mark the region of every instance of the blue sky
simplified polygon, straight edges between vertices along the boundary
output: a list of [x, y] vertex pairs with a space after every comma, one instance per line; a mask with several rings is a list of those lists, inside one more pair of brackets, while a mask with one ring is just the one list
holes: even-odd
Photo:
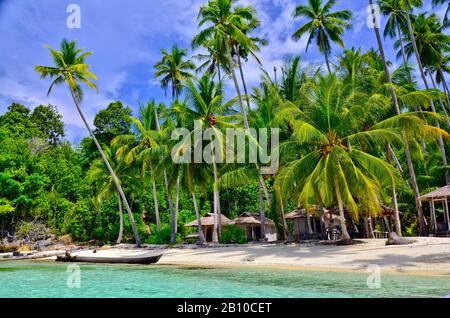
[[[77, 144], [87, 133], [74, 107], [67, 89], [63, 87], [56, 88], [50, 96], [46, 97], [49, 81], [40, 79], [33, 69], [35, 65], [51, 65], [51, 60], [44, 44], [57, 48], [62, 38], [77, 40], [80, 47], [95, 52], [88, 60], [92, 70], [99, 78], [99, 93], [86, 91], [83, 107], [91, 123], [97, 111], [107, 106], [109, 102], [119, 100], [136, 110], [139, 102], [145, 102], [153, 98], [160, 102], [167, 99], [154, 75], [153, 65], [160, 59], [160, 49], [168, 49], [175, 43], [182, 47], [189, 48], [191, 38], [197, 33], [196, 18], [199, 6], [208, 0], [73, 0], [69, 1], [61, 0], [0, 0], [0, 114], [4, 113], [11, 102], [19, 102], [31, 108], [41, 104], [52, 104], [57, 106], [66, 125], [67, 139]], [[252, 4], [257, 8], [262, 24], [256, 35], [266, 38], [270, 43], [259, 54], [265, 68], [271, 73], [274, 66], [280, 66], [285, 58], [293, 54], [301, 55], [303, 64], [321, 65], [324, 59], [313, 46], [305, 53], [306, 39], [295, 42], [291, 40], [291, 34], [305, 21], [292, 19], [291, 14], [296, 4], [308, 2], [305, 0], [240, 0], [243, 5]], [[345, 41], [347, 47], [361, 47], [365, 50], [375, 46], [374, 31], [367, 27], [367, 0], [338, 0], [337, 9], [349, 9], [354, 13], [353, 29], [346, 32]], [[66, 26], [67, 6], [73, 2], [81, 7], [81, 29], [70, 29]], [[245, 74], [251, 86], [257, 85], [260, 75], [259, 65], [250, 60], [245, 67]], [[388, 58], [397, 65], [391, 42], [388, 38], [385, 42]], [[430, 0], [425, 0], [425, 9], [431, 11]], [[335, 46], [335, 53], [339, 54], [342, 50]], [[438, 13], [442, 16], [445, 11], [443, 7]]]

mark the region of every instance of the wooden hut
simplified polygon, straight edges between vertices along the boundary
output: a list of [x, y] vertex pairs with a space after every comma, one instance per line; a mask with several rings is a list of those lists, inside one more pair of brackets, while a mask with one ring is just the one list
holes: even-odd
[[308, 214], [305, 209], [299, 208], [291, 212], [286, 215], [285, 218], [288, 221], [292, 221], [294, 226], [293, 229], [293, 236], [296, 241], [314, 239], [318, 239], [321, 235], [321, 222], [319, 213], [314, 212]]
[[[207, 215], [201, 218], [201, 221], [202, 229], [205, 239], [207, 242], [211, 242], [213, 237], [214, 223], [214, 214], [212, 213], [208, 213]], [[232, 221], [228, 218], [222, 214], [221, 215], [221, 220], [222, 228], [226, 227], [227, 225], [231, 224]], [[197, 220], [195, 220], [185, 225], [185, 227], [198, 227], [198, 223]]]
[[[448, 201], [450, 196], [450, 184], [424, 195], [420, 196], [418, 199], [423, 203], [428, 202], [430, 209], [430, 216], [432, 231], [436, 234], [446, 234], [450, 233], [450, 221]], [[443, 217], [443, 223], [439, 218], [436, 213], [436, 203], [441, 204], [444, 210]]]
[[[261, 234], [261, 218], [259, 213], [244, 212], [237, 218], [233, 220], [230, 224], [236, 225], [240, 227], [246, 231], [247, 237], [249, 241], [256, 241], [262, 239]], [[272, 219], [265, 218], [264, 231], [265, 229], [265, 238], [263, 238], [269, 242], [277, 241], [277, 233], [275, 224]]]

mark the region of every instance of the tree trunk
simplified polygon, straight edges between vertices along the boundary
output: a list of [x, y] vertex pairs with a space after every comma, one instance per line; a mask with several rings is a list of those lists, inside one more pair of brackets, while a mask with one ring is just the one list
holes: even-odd
[[[226, 45], [227, 56], [231, 74], [233, 79], [234, 84], [238, 98], [244, 123], [244, 126], [248, 133], [250, 127], [249, 125], [247, 113], [242, 97], [237, 78], [235, 71], [234, 62], [232, 58], [229, 45]], [[267, 204], [270, 210], [270, 199], [268, 190], [264, 182], [262, 175], [259, 176], [260, 182], [260, 183], [264, 191], [264, 196], [265, 194]], [[258, 163], [255, 164], [255, 166], [259, 173], [260, 169]]]
[[[420, 193], [415, 172], [411, 157], [409, 145], [404, 131], [402, 134], [403, 138], [403, 142], [405, 146], [405, 152], [407, 160], [409, 172], [411, 177], [411, 185], [415, 196], [419, 219], [421, 231], [422, 234], [426, 233], [426, 225], [423, 228], [425, 221], [421, 204], [419, 199]], [[377, 41], [381, 56], [383, 61], [386, 79], [388, 84], [392, 84], [392, 80], [390, 72], [388, 68], [383, 46], [379, 29], [375, 27], [374, 29]], [[398, 102], [397, 96], [394, 89], [391, 86], [390, 91], [393, 100], [394, 108], [398, 116], [401, 114], [400, 108]], [[369, 4], [373, 7], [373, 0], [369, 0]], [[374, 10], [372, 10], [372, 14], [374, 15]], [[375, 15], [374, 17], [374, 23], [375, 21]]]
[[[403, 60], [403, 61], [405, 68], [407, 67], [408, 63], [407, 55], [406, 54], [402, 37], [402, 33], [399, 22], [395, 24], [397, 24], [397, 31], [399, 39], [398, 38], [399, 43], [400, 43]], [[408, 71], [408, 79], [411, 83], [412, 81], [411, 74]]]
[[341, 224], [342, 235], [342, 239], [345, 241], [349, 241], [351, 239], [346, 227], [346, 219], [345, 219], [343, 203], [340, 190], [339, 185], [337, 180], [335, 180], [335, 186], [336, 196], [338, 203], [339, 213]]
[[[169, 182], [166, 169], [163, 169], [164, 180], [167, 193], [169, 207], [171, 218], [171, 241], [170, 239], [171, 244], [176, 244], [177, 225], [173, 203], [172, 194], [169, 188]], [[160, 131], [159, 117], [156, 108], [155, 109], [155, 119], [157, 132], [159, 133]]]
[[243, 71], [241, 60], [239, 53], [238, 54], [239, 50], [237, 49], [236, 49], [237, 51], [238, 63], [241, 79], [243, 85], [245, 97], [246, 97], [246, 101], [248, 108], [249, 110], [250, 108], [250, 99], [249, 97], [247, 88]]
[[325, 58], [327, 69], [329, 74], [331, 74], [331, 68], [328, 55], [329, 54], [325, 54]]
[[75, 93], [70, 86], [70, 91], [76, 107], [79, 114], [83, 122], [88, 130], [90, 135], [94, 142], [100, 154], [112, 177], [121, 198], [122, 198], [130, 220], [135, 237], [135, 242], [137, 247], [140, 247], [141, 244], [140, 239], [131, 209], [117, 177], [105, 155], [99, 143], [85, 117], [82, 111]]
[[217, 172], [217, 168], [215, 160], [214, 158], [213, 160], [213, 178], [214, 176], [213, 194], [214, 198], [213, 203], [214, 216], [213, 237], [213, 243], [217, 243], [219, 242], [218, 237], [218, 223], [222, 220], [218, 220], [219, 215], [218, 214], [218, 203], [220, 199], [219, 196], [218, 186], [217, 183], [218, 179]]
[[442, 84], [444, 91], [446, 95], [447, 105], [447, 106], [450, 111], [450, 99], [449, 94], [450, 94], [445, 78], [444, 74], [440, 68], [438, 71], [439, 72], [442, 79]]
[[[416, 206], [418, 211], [418, 215], [420, 228], [420, 234], [421, 236], [425, 236], [428, 234], [427, 227], [424, 215], [421, 201], [419, 200], [420, 192], [419, 190], [415, 173], [413, 174], [410, 173], [411, 175], [412, 188], [415, 196], [416, 202]], [[403, 131], [403, 137], [405, 148], [405, 153], [409, 170], [414, 172], [414, 169], [408, 141], [407, 140], [406, 135]]]
[[198, 227], [197, 225], [198, 229], [199, 242], [202, 244], [206, 243], [205, 242], [205, 238], [203, 232], [201, 221], [201, 217], [199, 209], [197, 203], [195, 191], [192, 191], [192, 195], [193, 203], [197, 221]]
[[[438, 100], [442, 110], [443, 111], [446, 118], [447, 126], [449, 130], [450, 128], [450, 123], [449, 119], [448, 114], [442, 100], [440, 96], [439, 96]], [[435, 90], [439, 90], [435, 81], [430, 71], [429, 76], [430, 78], [433, 86]]]
[[265, 214], [264, 202], [262, 189], [260, 185], [258, 187], [259, 207], [260, 213], [261, 231], [261, 236], [262, 240], [265, 240], [266, 239], [265, 230], [266, 221]]
[[[409, 13], [410, 12], [406, 12], [406, 17], [408, 28], [409, 33], [417, 62], [422, 79], [424, 83], [426, 89], [429, 90], [429, 86], [423, 67], [417, 47]], [[447, 167], [447, 160], [444, 142], [443, 141], [443, 137], [439, 135], [438, 141], [442, 157], [443, 165]], [[433, 113], [437, 113], [435, 107], [434, 103], [432, 98], [430, 98], [430, 106]], [[447, 184], [450, 184], [450, 175], [447, 170], [445, 174]], [[440, 128], [439, 120], [438, 122], [436, 119], [435, 126], [438, 128]]]
[[119, 234], [117, 240], [117, 244], [120, 244], [122, 240], [123, 236], [124, 223], [123, 222], [123, 215], [122, 204], [119, 192], [118, 193], [118, 199], [119, 217], [119, 223], [120, 221], [119, 230]]
[[157, 189], [154, 174], [153, 164], [151, 162], [150, 164], [152, 183], [152, 187], [153, 197], [154, 201], [155, 215], [157, 226], [157, 231], [160, 232], [161, 230], [161, 224], [159, 211], [159, 207], [157, 193]]
[[178, 224], [179, 208], [180, 190], [180, 176], [177, 176], [176, 191], [175, 211], [175, 215], [176, 221], [175, 220], [176, 225]]

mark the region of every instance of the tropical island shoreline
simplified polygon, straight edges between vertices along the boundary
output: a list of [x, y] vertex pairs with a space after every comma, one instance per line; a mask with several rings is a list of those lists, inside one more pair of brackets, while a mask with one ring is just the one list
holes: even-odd
[[[415, 242], [409, 245], [393, 246], [386, 246], [386, 240], [380, 239], [360, 239], [361, 244], [342, 246], [326, 245], [321, 242], [305, 242], [298, 244], [288, 244], [278, 243], [268, 244], [260, 243], [237, 245], [210, 245], [202, 246], [192, 245], [161, 246], [149, 245], [138, 248], [130, 244], [122, 244], [115, 246], [93, 247], [76, 250], [80, 247], [71, 247], [71, 255], [121, 258], [126, 257], [141, 257], [159, 254], [163, 254], [157, 266], [199, 267], [206, 268], [260, 268], [288, 270], [343, 272], [357, 272], [366, 273], [369, 267], [374, 265], [379, 266], [382, 274], [402, 274], [420, 276], [450, 276], [450, 238], [414, 237]], [[33, 253], [35, 260], [46, 261], [54, 261], [57, 255], [66, 251], [60, 250]], [[39, 258], [39, 253], [49, 257]], [[7, 254], [0, 254], [0, 259]], [[10, 261], [12, 258], [3, 258]]]

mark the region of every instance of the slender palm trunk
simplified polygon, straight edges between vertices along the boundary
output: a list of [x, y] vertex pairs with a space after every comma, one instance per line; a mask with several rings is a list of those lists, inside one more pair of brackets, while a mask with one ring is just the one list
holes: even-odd
[[[417, 47], [410, 17], [409, 12], [407, 12], [406, 15], [408, 29], [415, 55], [418, 65], [420, 73], [426, 89], [429, 90], [429, 86], [420, 57]], [[444, 142], [442, 136], [438, 136], [438, 142], [440, 149], [442, 157], [443, 165], [447, 167], [447, 160]], [[433, 113], [437, 113], [435, 107], [434, 103], [432, 98], [430, 98], [430, 106]], [[446, 171], [445, 174], [447, 184], [450, 184], [450, 175], [448, 171]], [[440, 128], [440, 124], [437, 120], [434, 125], [438, 128]]]
[[86, 119], [82, 111], [75, 93], [70, 86], [70, 91], [74, 102], [78, 112], [83, 122], [88, 130], [90, 135], [94, 142], [100, 154], [112, 177], [121, 198], [122, 198], [126, 208], [135, 237], [136, 246], [140, 247], [141, 244], [139, 235], [132, 212], [122, 188], [118, 179], [103, 151], [89, 124]]
[[[446, 120], [448, 129], [450, 129], [450, 123], [449, 119], [448, 114], [442, 100], [440, 96], [438, 98], [439, 103], [441, 108], [444, 113]], [[439, 90], [435, 81], [430, 71], [429, 76], [430, 78], [433, 86], [435, 90]]]
[[205, 242], [201, 221], [201, 217], [200, 212], [198, 207], [197, 202], [195, 191], [192, 191], [192, 198], [195, 212], [197, 220], [198, 228], [199, 243], [204, 244]]
[[[244, 126], [248, 133], [250, 127], [249, 125], [247, 113], [242, 97], [241, 92], [235, 71], [234, 63], [230, 50], [229, 45], [226, 45], [227, 56], [231, 74], [233, 79], [234, 84], [238, 98], [244, 123]], [[260, 184], [264, 190], [264, 194], [269, 208], [270, 210], [270, 199], [268, 190], [264, 182], [262, 175], [259, 176]], [[256, 162], [256, 168], [259, 173], [260, 169], [259, 166]]]
[[120, 221], [119, 230], [119, 234], [117, 240], [117, 244], [120, 244], [122, 240], [123, 236], [123, 231], [124, 227], [123, 216], [122, 204], [120, 196], [119, 192], [118, 194], [117, 192], [118, 196], [118, 200], [119, 218], [119, 223]]
[[[394, 209], [394, 213], [395, 225], [397, 235], [401, 237], [402, 236], [401, 225], [400, 215], [398, 207], [397, 195], [396, 190], [395, 184], [393, 182], [392, 189], [392, 204]], [[391, 160], [392, 159], [397, 162], [397, 169], [402, 173], [402, 169], [398, 162], [398, 161], [390, 145], [388, 145], [388, 150], [387, 154], [389, 163]]]
[[[260, 182], [258, 187], [259, 197], [259, 208], [260, 212], [261, 230], [261, 237], [264, 241], [265, 237], [265, 222], [264, 203], [263, 196], [262, 183]], [[238, 63], [241, 79], [244, 90], [247, 106], [249, 110], [250, 108], [250, 100], [244, 75], [240, 56], [238, 52], [240, 51], [236, 48], [237, 53]]]
[[[171, 191], [169, 185], [169, 181], [166, 169], [163, 169], [164, 180], [167, 193], [169, 207], [171, 218], [171, 241], [170, 239], [171, 244], [175, 244], [176, 242], [177, 226], [175, 212], [173, 204], [173, 200]], [[155, 109], [155, 119], [157, 131], [159, 134], [160, 130], [159, 117], [156, 108]]]
[[180, 191], [180, 177], [178, 174], [176, 183], [176, 187], [175, 194], [176, 192], [175, 203], [175, 234], [177, 234], [178, 219], [179, 213], [179, 209]]
[[213, 175], [214, 179], [213, 192], [214, 199], [213, 200], [214, 220], [213, 233], [213, 243], [217, 243], [219, 242], [218, 233], [218, 224], [221, 220], [217, 219], [219, 218], [219, 209], [218, 207], [220, 200], [218, 187], [217, 180], [218, 182], [217, 167], [213, 154]]
[[258, 186], [259, 202], [260, 219], [261, 225], [261, 239], [264, 240], [266, 239], [265, 230], [266, 223], [265, 214], [264, 201], [263, 197], [263, 193], [261, 185]]
[[[426, 233], [426, 225], [424, 228], [422, 224], [426, 224], [423, 213], [421, 202], [419, 199], [420, 193], [413, 164], [412, 163], [411, 155], [407, 139], [405, 134], [403, 131], [403, 140], [405, 147], [405, 152], [407, 160], [409, 172], [411, 178], [412, 188], [415, 196], [420, 226], [420, 230], [423, 235]], [[383, 61], [386, 79], [388, 84], [392, 84], [392, 80], [390, 72], [388, 68], [383, 46], [379, 29], [375, 27], [374, 29], [380, 53]], [[390, 91], [396, 113], [400, 115], [401, 113], [396, 93], [394, 89], [390, 86]], [[375, 25], [375, 14], [374, 9], [372, 12], [374, 21]], [[373, 0], [369, 0], [369, 4], [373, 7]]]
[[447, 106], [450, 111], [450, 96], [449, 98], [450, 93], [448, 87], [443, 73], [441, 69], [438, 70], [438, 71], [442, 79], [442, 86], [446, 96]]
[[348, 241], [351, 239], [349, 234], [348, 233], [346, 225], [346, 219], [345, 219], [343, 203], [340, 190], [339, 185], [337, 180], [335, 180], [335, 186], [336, 196], [338, 203], [339, 213], [341, 225], [342, 235], [342, 239], [346, 241]]
[[325, 54], [325, 58], [327, 69], [329, 74], [331, 74], [331, 68], [328, 54], [326, 52]]
[[157, 194], [157, 188], [155, 179], [154, 174], [154, 170], [153, 165], [151, 162], [150, 164], [152, 183], [152, 188], [154, 204], [155, 211], [155, 215], [157, 226], [157, 231], [160, 232], [161, 230], [161, 223], [159, 210], [159, 206]]
[[[406, 67], [408, 63], [408, 61], [402, 37], [402, 31], [400, 27], [400, 25], [397, 21], [396, 25], [397, 23], [398, 42], [399, 41], [401, 48], [402, 55], [404, 66]], [[409, 73], [408, 77], [409, 81], [411, 81], [411, 77]]]
[[[250, 110], [250, 100], [249, 96], [245, 79], [242, 65], [240, 56], [237, 52], [238, 64], [239, 70], [243, 87], [244, 88], [244, 92], [248, 109]], [[238, 53], [238, 50], [237, 51]]]

